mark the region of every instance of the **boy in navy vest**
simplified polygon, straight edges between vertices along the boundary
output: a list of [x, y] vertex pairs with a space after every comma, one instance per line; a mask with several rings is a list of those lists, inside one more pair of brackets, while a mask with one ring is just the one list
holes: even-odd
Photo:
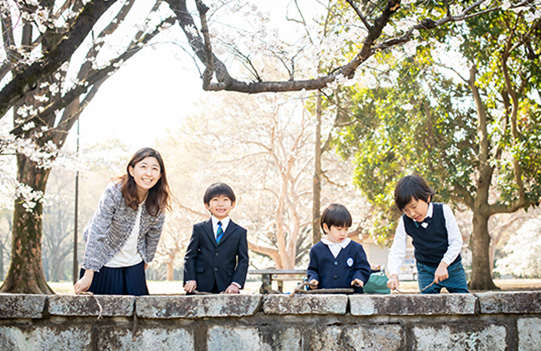
[[461, 261], [460, 253], [463, 242], [456, 220], [450, 207], [444, 204], [431, 202], [434, 192], [427, 184], [424, 179], [417, 175], [409, 175], [400, 179], [395, 189], [395, 205], [404, 213], [399, 221], [393, 244], [388, 256], [388, 272], [389, 276], [388, 287], [393, 290], [399, 287], [398, 273], [406, 254], [406, 245], [407, 235], [411, 236], [418, 273], [418, 282], [421, 293], [430, 294], [439, 293], [444, 286], [450, 293], [468, 293], [466, 277]]
[[362, 245], [351, 240], [348, 236], [348, 230], [352, 223], [352, 218], [349, 212], [345, 206], [338, 204], [332, 204], [323, 211], [320, 221], [321, 227], [327, 237], [323, 239], [312, 247], [310, 251], [310, 260], [307, 272], [307, 279], [310, 284], [318, 288], [330, 289], [331, 288], [342, 289], [354, 287], [354, 293], [363, 293], [363, 286], [368, 281], [371, 271]]

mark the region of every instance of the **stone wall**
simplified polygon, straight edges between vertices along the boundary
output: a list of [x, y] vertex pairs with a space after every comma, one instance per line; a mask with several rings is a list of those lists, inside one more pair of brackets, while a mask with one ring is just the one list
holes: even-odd
[[412, 294], [374, 295], [260, 295], [150, 296], [137, 298], [129, 296], [89, 296], [0, 294], [0, 350], [188, 350], [288, 350], [463, 350], [512, 351], [541, 350], [541, 292], [499, 292], [495, 293], [423, 295]]

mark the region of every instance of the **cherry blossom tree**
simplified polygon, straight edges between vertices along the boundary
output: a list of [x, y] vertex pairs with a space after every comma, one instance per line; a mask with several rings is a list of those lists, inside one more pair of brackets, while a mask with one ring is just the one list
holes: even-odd
[[[13, 128], [1, 138], [1, 153], [5, 155], [15, 154], [17, 162], [16, 193], [14, 207], [10, 267], [0, 291], [30, 293], [52, 293], [44, 278], [41, 259], [41, 246], [43, 205], [42, 201], [53, 162], [62, 154], [61, 150], [69, 131], [105, 80], [119, 68], [122, 62], [130, 58], [152, 39], [166, 26], [174, 22], [172, 18], [154, 20], [151, 16], [144, 19], [140, 27], [131, 29], [132, 37], [120, 41], [113, 35], [121, 26], [132, 9], [135, 1], [73, 1], [57, 2], [19, 1], [2, 1], [0, 5], [0, 10], [3, 38], [3, 61], [0, 67], [0, 77], [2, 81], [0, 116], [6, 117], [9, 110], [13, 110]], [[159, 5], [159, 1], [147, 11], [154, 15]], [[75, 56], [77, 49], [82, 52], [83, 62]], [[111, 47], [122, 48], [115, 51]]]
[[501, 274], [511, 274], [517, 277], [522, 277], [537, 278], [541, 277], [541, 237], [540, 233], [541, 223], [541, 219], [538, 217], [524, 221], [516, 233], [508, 242], [503, 249], [507, 256], [497, 261], [495, 270]]

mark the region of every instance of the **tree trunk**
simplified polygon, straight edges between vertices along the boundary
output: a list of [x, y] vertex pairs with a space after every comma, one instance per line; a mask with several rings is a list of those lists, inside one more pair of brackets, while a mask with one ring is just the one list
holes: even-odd
[[2, 243], [0, 243], [0, 280], [3, 280], [4, 274], [4, 266], [3, 262], [4, 258], [4, 249], [5, 249]]
[[174, 272], [173, 261], [172, 258], [170, 261], [166, 262], [166, 280], [169, 281], [173, 281], [174, 276]]
[[322, 119], [321, 92], [318, 91], [316, 97], [316, 122], [315, 141], [314, 164], [313, 189], [312, 234], [312, 244], [313, 246], [321, 240], [320, 222], [321, 200], [321, 188], [322, 165], [321, 158], [322, 153], [321, 146], [321, 127]]
[[478, 213], [481, 211], [474, 211], [473, 222], [473, 232], [470, 241], [470, 245], [472, 249], [472, 272], [470, 286], [470, 290], [494, 290], [498, 289], [492, 279], [490, 265], [489, 253], [490, 241], [491, 240], [488, 229], [488, 222], [489, 216]]
[[[43, 206], [41, 201], [36, 201], [34, 209], [30, 212], [23, 206], [25, 202], [18, 196], [15, 201], [13, 216], [12, 249], [10, 266], [0, 292], [35, 294], [54, 294], [53, 290], [47, 285], [42, 266], [42, 249], [41, 245], [42, 233], [42, 222]], [[46, 181], [50, 173], [50, 169], [38, 168], [37, 164], [22, 155], [17, 155], [17, 178], [20, 183], [29, 186], [35, 191], [45, 192]]]

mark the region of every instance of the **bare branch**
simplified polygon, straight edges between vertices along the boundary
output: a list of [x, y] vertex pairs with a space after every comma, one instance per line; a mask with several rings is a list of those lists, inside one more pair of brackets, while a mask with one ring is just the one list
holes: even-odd
[[250, 241], [248, 241], [248, 247], [253, 251], [263, 255], [267, 256], [273, 260], [277, 264], [277, 268], [280, 269], [283, 268], [279, 266], [281, 261], [280, 256], [278, 250], [271, 248], [258, 245]]
[[181, 208], [191, 213], [203, 218], [208, 218], [208, 214], [206, 213], [195, 210], [187, 206], [186, 206], [179, 200], [175, 197], [174, 200], [175, 204], [176, 204]]
[[204, 41], [204, 51], [206, 55], [206, 59], [205, 64], [206, 68], [203, 74], [203, 87], [210, 83], [213, 73], [213, 62], [214, 56], [212, 52], [211, 42], [209, 32], [206, 14], [209, 9], [201, 0], [196, 0], [196, 3], [200, 18], [201, 22], [201, 31], [203, 35]]
[[345, 184], [341, 184], [337, 183], [332, 180], [327, 176], [326, 172], [322, 172], [322, 177], [330, 184], [334, 185], [338, 187], [343, 188], [347, 187], [347, 185]]
[[334, 80], [339, 76], [343, 76], [351, 78], [354, 74], [357, 67], [373, 54], [371, 49], [375, 41], [381, 34], [383, 27], [387, 24], [394, 12], [398, 10], [399, 0], [389, 0], [381, 15], [376, 20], [363, 43], [362, 47], [358, 54], [347, 64], [330, 74], [317, 78], [304, 80], [288, 81], [246, 82], [239, 81], [231, 77], [223, 63], [208, 50], [204, 42], [198, 34], [193, 30], [195, 27], [193, 19], [186, 8], [185, 0], [167, 0], [173, 10], [179, 19], [179, 22], [186, 34], [194, 51], [200, 60], [209, 68], [207, 56], [211, 55], [214, 64], [212, 66], [217, 79], [216, 83], [204, 79], [203, 86], [205, 90], [217, 91], [221, 90], [242, 92], [249, 93], [272, 92], [311, 90], [321, 89]]
[[363, 23], [366, 27], [369, 32], [371, 28], [371, 26], [361, 12], [354, 2], [351, 0], [346, 0], [347, 3], [352, 7]]

